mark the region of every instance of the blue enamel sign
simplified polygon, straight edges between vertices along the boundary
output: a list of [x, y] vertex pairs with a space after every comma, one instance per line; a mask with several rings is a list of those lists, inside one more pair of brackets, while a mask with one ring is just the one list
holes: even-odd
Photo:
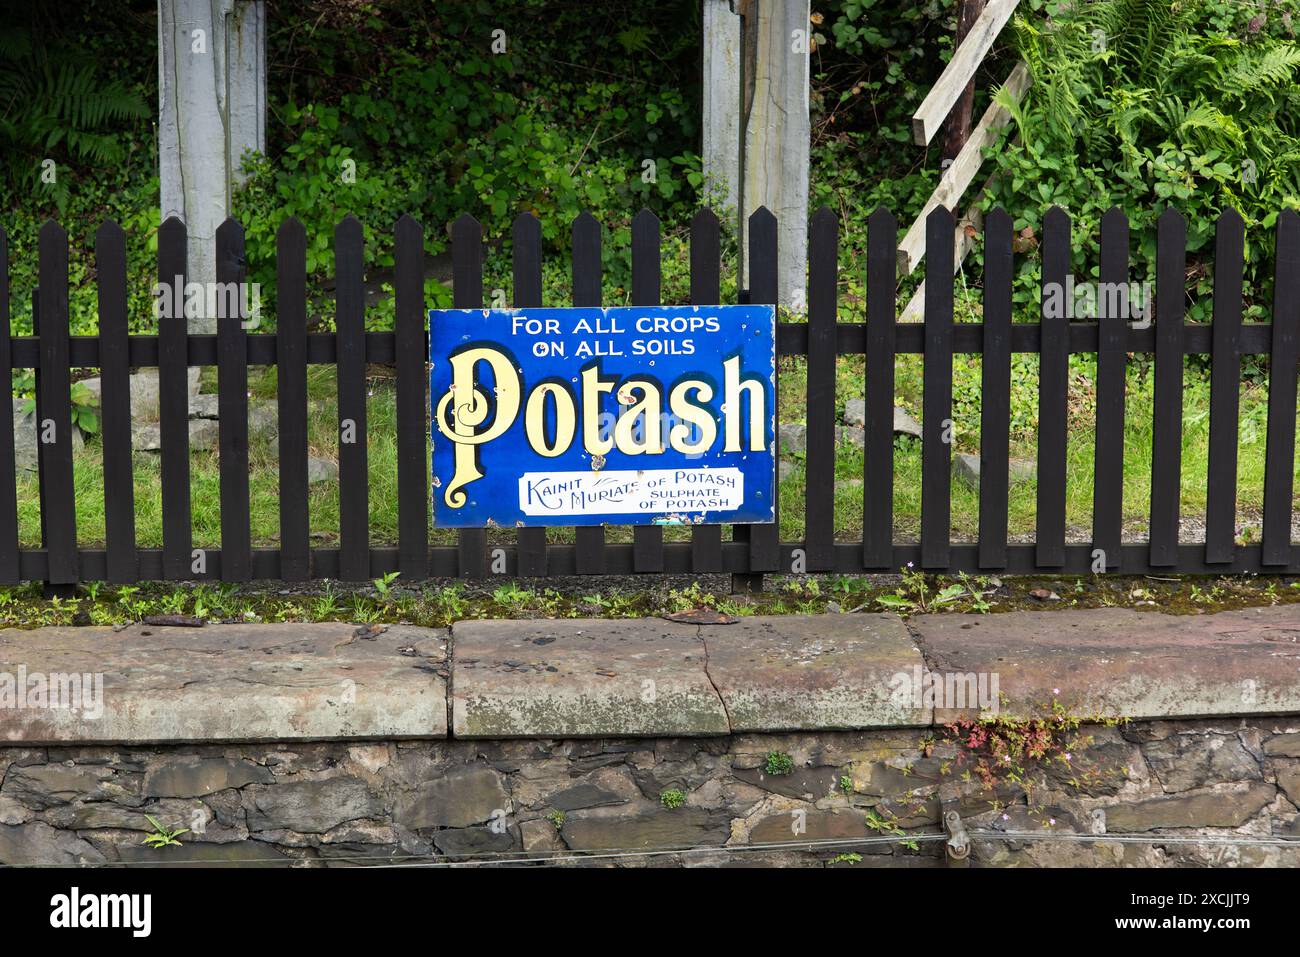
[[430, 330], [434, 524], [445, 527], [762, 523], [774, 521], [774, 309], [769, 305], [431, 310]]

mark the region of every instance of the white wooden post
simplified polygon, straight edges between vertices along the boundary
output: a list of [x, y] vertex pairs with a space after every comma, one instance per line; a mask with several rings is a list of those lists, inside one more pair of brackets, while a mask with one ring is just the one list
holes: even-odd
[[[751, 63], [747, 63], [747, 81], [753, 85], [745, 127], [742, 199], [745, 222], [754, 210], [765, 205], [778, 219], [779, 303], [796, 312], [806, 312], [806, 285], [810, 131], [809, 106], [810, 74], [809, 40], [810, 32], [810, 0], [757, 0], [747, 5], [746, 40], [753, 52]], [[746, 287], [751, 285], [746, 261], [743, 266]]]
[[[241, 181], [240, 159], [247, 150], [265, 151], [266, 77], [265, 48], [266, 18], [264, 0], [158, 0], [160, 113], [159, 140], [162, 219], [175, 215], [185, 220], [188, 236], [187, 258], [190, 281], [209, 283], [215, 280], [215, 230], [230, 213], [233, 188]], [[215, 332], [215, 317], [191, 320], [191, 333]]]
[[702, 167], [705, 184], [705, 201], [719, 209], [725, 219], [734, 220], [738, 202], [741, 158], [741, 17], [733, 11], [731, 0], [703, 0], [703, 108]]

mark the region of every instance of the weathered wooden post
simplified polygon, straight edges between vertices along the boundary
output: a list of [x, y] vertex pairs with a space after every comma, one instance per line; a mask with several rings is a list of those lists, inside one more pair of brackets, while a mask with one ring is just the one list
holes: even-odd
[[[241, 179], [240, 160], [247, 150], [265, 151], [266, 77], [265, 47], [266, 15], [264, 0], [158, 0], [159, 48], [159, 142], [162, 220], [177, 215], [187, 226], [188, 280], [208, 284], [215, 280], [216, 229], [231, 212], [231, 195]], [[216, 328], [215, 316], [189, 320], [190, 333], [214, 333]]]
[[[949, 162], [956, 159], [970, 135], [973, 113], [975, 79], [971, 77], [948, 117], [944, 129], [944, 139], [942, 159]], [[969, 34], [985, 7], [985, 0], [959, 0], [954, 50], [958, 48]]]
[[[807, 253], [810, 127], [809, 112], [809, 82], [810, 4], [805, 0], [755, 0], [746, 19], [746, 99], [744, 107], [744, 159], [741, 195], [745, 220], [759, 207], [765, 207], [778, 218], [778, 248], [779, 304], [797, 312], [806, 312], [805, 284]], [[746, 289], [751, 285], [746, 273]]]
[[735, 220], [740, 186], [741, 146], [742, 19], [733, 9], [733, 0], [703, 0], [702, 21], [703, 44], [702, 163], [705, 185], [705, 201]]
[[710, 200], [720, 200], [736, 214], [743, 287], [751, 286], [745, 252], [749, 215], [764, 206], [778, 218], [780, 304], [799, 313], [805, 311], [809, 167], [810, 3], [806, 0], [704, 0], [704, 172]]

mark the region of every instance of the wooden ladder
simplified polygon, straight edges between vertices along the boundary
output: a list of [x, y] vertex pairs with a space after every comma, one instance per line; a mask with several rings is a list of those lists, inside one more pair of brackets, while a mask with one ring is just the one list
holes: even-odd
[[[951, 60], [912, 117], [913, 140], [917, 145], [928, 146], [973, 81], [974, 75], [1015, 10], [1020, 0], [990, 0], [963, 34], [959, 27], [958, 46]], [[983, 148], [991, 146], [1011, 119], [1010, 111], [995, 102], [991, 103], [943, 173], [936, 188], [906, 232], [898, 248], [898, 269], [901, 276], [910, 275], [924, 256], [926, 219], [940, 204], [954, 211], [984, 164]], [[953, 274], [959, 270], [981, 228], [983, 219], [977, 207], [989, 183], [988, 179], [968, 204], [966, 217], [957, 217], [954, 240]], [[1024, 61], [1017, 63], [1002, 86], [1017, 104], [1033, 81]], [[902, 311], [900, 321], [909, 322], [922, 320], [925, 287], [923, 281]]]

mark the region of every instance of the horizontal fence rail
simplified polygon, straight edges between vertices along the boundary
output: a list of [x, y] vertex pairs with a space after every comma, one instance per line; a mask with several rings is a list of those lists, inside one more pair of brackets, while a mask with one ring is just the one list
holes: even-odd
[[[1242, 323], [1244, 223], [1231, 209], [1215, 224], [1213, 322], [1185, 322], [1186, 222], [1172, 209], [1157, 220], [1155, 320], [1136, 326], [1102, 299], [1097, 322], [1075, 322], [1046, 308], [1050, 289], [1065, 285], [1071, 262], [1071, 221], [1058, 207], [1044, 215], [1040, 256], [1044, 308], [1039, 322], [1014, 323], [1012, 218], [999, 208], [984, 218], [983, 323], [953, 322], [953, 214], [941, 207], [928, 216], [924, 323], [897, 322], [896, 219], [884, 209], [868, 218], [866, 322], [840, 323], [837, 316], [839, 221], [830, 209], [818, 210], [809, 227], [808, 321], [777, 324], [777, 354], [808, 359], [805, 540], [782, 543], [778, 524], [734, 526], [728, 542], [721, 526], [695, 526], [689, 541], [665, 543], [661, 526], [637, 527], [630, 543], [608, 542], [603, 527], [574, 528], [572, 544], [549, 542], [543, 528], [458, 530], [456, 545], [430, 545], [428, 389], [423, 227], [407, 215], [396, 223], [394, 251], [395, 331], [365, 331], [364, 230], [350, 215], [335, 229], [335, 332], [307, 332], [306, 229], [292, 218], [277, 233], [277, 330], [269, 334], [246, 331], [238, 314], [218, 316], [215, 335], [188, 334], [184, 319], [162, 320], [157, 336], [128, 334], [126, 236], [111, 220], [94, 235], [100, 334], [69, 335], [68, 237], [53, 221], [40, 229], [33, 337], [11, 336], [8, 238], [0, 229], [0, 372], [35, 370], [42, 548], [19, 548], [14, 433], [0, 427], [0, 582], [41, 581], [63, 586], [84, 580], [363, 580], [397, 571], [403, 578], [722, 573], [753, 577], [772, 572], [872, 572], [914, 566], [937, 572], [1297, 573], [1300, 563], [1291, 538], [1300, 319], [1300, 214], [1286, 210], [1277, 217], [1271, 323]], [[339, 437], [339, 536], [337, 548], [312, 548], [308, 493], [307, 368], [311, 365], [335, 366]], [[1011, 358], [1019, 352], [1039, 355], [1036, 532], [1032, 544], [1007, 541]], [[954, 355], [981, 355], [979, 540], [951, 542], [952, 378]], [[188, 410], [190, 368], [218, 368], [221, 547], [193, 547]], [[78, 547], [69, 390], [73, 368], [100, 368], [105, 547]], [[251, 546], [248, 367], [277, 366], [280, 547]], [[1068, 362], [1071, 354], [1097, 354], [1096, 425], [1091, 543], [1066, 544]], [[1132, 353], [1155, 356], [1149, 541], [1122, 543], [1126, 366]], [[1235, 541], [1239, 396], [1243, 356], [1267, 355], [1270, 366], [1261, 543]], [[923, 355], [920, 542], [894, 542], [894, 365], [900, 354]], [[834, 513], [837, 357], [865, 357], [862, 540], [837, 540]], [[366, 365], [394, 368], [397, 428], [397, 543], [380, 546], [370, 542]], [[159, 369], [162, 548], [136, 546], [129, 370], [143, 367]], [[1204, 544], [1179, 542], [1183, 367], [1187, 354], [1210, 359], [1210, 411]], [[690, 223], [690, 299], [710, 305], [720, 300], [721, 232], [718, 217], [704, 209]], [[644, 210], [632, 219], [630, 304], [661, 302], [660, 222]], [[451, 228], [454, 306], [483, 304], [483, 229], [464, 215]], [[535, 216], [522, 214], [512, 229], [514, 306], [543, 306], [541, 227]], [[762, 208], [749, 219], [749, 303], [777, 303], [777, 221]], [[572, 225], [573, 305], [601, 305], [601, 226], [585, 212]], [[1099, 276], [1102, 284], [1130, 282], [1128, 221], [1118, 209], [1101, 222]], [[187, 276], [185, 225], [173, 217], [158, 230], [157, 271], [163, 285]], [[239, 283], [245, 272], [243, 229], [229, 219], [216, 233], [217, 282]]]
[[[396, 363], [397, 350], [394, 332], [366, 331], [349, 346], [359, 350], [364, 363], [392, 366]], [[1098, 324], [1071, 320], [1054, 333], [1064, 348], [1060, 355], [1098, 353]], [[1271, 323], [1240, 323], [1235, 334], [1237, 355], [1270, 355], [1274, 330]], [[306, 362], [311, 365], [337, 365], [343, 352], [336, 333], [306, 332]], [[129, 335], [124, 343], [129, 367], [155, 368], [163, 365], [157, 336]], [[101, 336], [69, 336], [69, 355], [72, 368], [101, 368], [105, 358]], [[836, 322], [834, 344], [837, 356], [860, 355], [866, 351], [870, 324]], [[248, 366], [273, 366], [278, 364], [278, 334], [249, 333], [245, 336]], [[1210, 356], [1215, 353], [1213, 324], [1184, 323], [1181, 339], [1181, 354]], [[809, 334], [805, 323], [781, 322], [777, 328], [777, 353], [781, 356], [807, 356]], [[982, 354], [985, 350], [985, 323], [955, 323], [952, 332], [953, 354]], [[1044, 335], [1037, 324], [1016, 324], [1010, 330], [1006, 342], [1010, 353], [1041, 354]], [[217, 366], [217, 336], [190, 333], [184, 363], [192, 367]], [[895, 323], [895, 355], [924, 354], [925, 328], [923, 323]], [[11, 337], [11, 369], [40, 369], [40, 344], [37, 337]], [[1122, 350], [1129, 353], [1156, 353], [1155, 324], [1149, 329], [1124, 329]]]

